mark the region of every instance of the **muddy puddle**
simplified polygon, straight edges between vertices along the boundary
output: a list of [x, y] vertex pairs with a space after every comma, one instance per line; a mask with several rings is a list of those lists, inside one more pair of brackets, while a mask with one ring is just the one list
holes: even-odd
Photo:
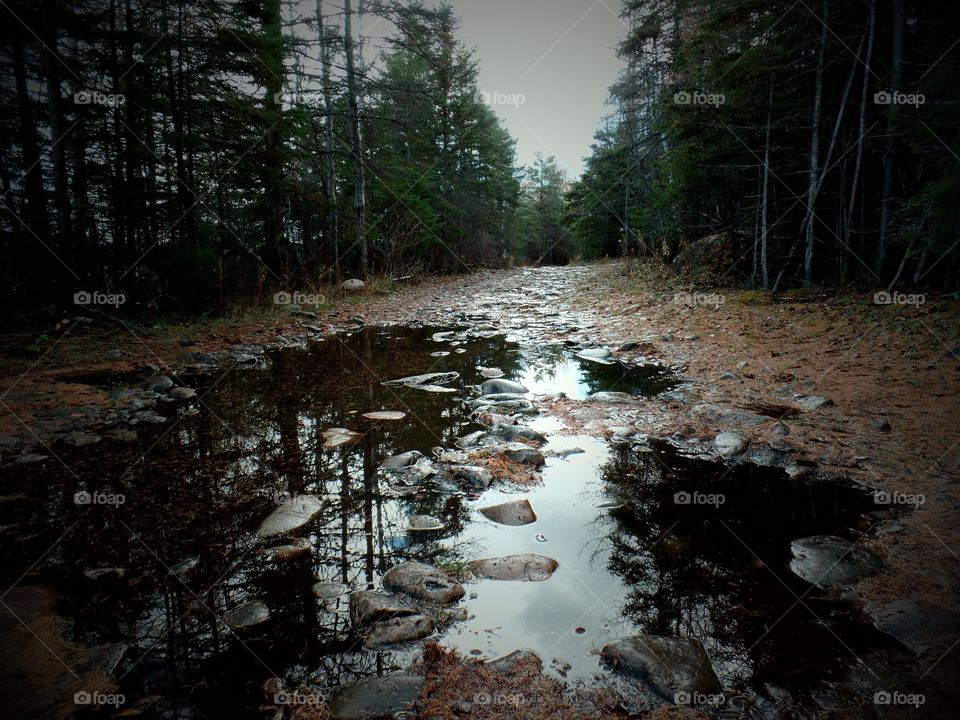
[[[820, 683], [843, 676], [858, 653], [881, 642], [850, 610], [789, 572], [791, 540], [815, 534], [857, 538], [872, 497], [855, 488], [834, 483], [789, 481], [780, 470], [694, 459], [663, 443], [614, 445], [587, 435], [559, 434], [559, 419], [531, 413], [521, 421], [547, 438], [541, 484], [463, 488], [442, 478], [403, 485], [380, 467], [386, 458], [414, 450], [430, 458], [479, 428], [463, 400], [496, 370], [534, 391], [583, 398], [596, 392], [657, 393], [676, 382], [663, 368], [611, 365], [580, 358], [563, 344], [529, 347], [488, 329], [461, 336], [448, 328], [370, 327], [300, 347], [271, 351], [250, 362], [182, 378], [203, 400], [162, 412], [179, 422], [144, 427], [134, 446], [106, 441], [94, 448], [63, 449], [64, 463], [2, 470], [5, 521], [0, 541], [7, 585], [28, 573], [31, 584], [51, 584], [62, 596], [57, 610], [71, 621], [70, 638], [123, 653], [113, 673], [128, 699], [152, 697], [147, 714], [159, 717], [261, 717], [263, 680], [278, 675], [290, 685], [329, 690], [407, 666], [420, 653], [418, 641], [365, 649], [351, 627], [348, 590], [378, 589], [388, 569], [413, 559], [458, 575], [474, 560], [531, 553], [557, 561], [554, 572], [531, 582], [489, 579], [465, 581], [464, 614], [436, 623], [430, 636], [470, 657], [491, 658], [523, 647], [537, 652], [547, 672], [585, 685], [626, 685], [601, 664], [598, 652], [607, 642], [638, 633], [692, 636], [701, 639], [726, 692], [774, 695], [780, 705], [799, 706]], [[319, 499], [314, 518], [284, 536], [261, 538], [257, 529], [281, 504], [305, 495]], [[436, 389], [383, 385], [384, 380], [437, 372], [460, 374]], [[479, 509], [525, 499], [520, 517], [506, 525]], [[263, 552], [299, 537], [305, 550], [279, 560]], [[331, 427], [361, 433], [338, 447], [329, 447]], [[401, 420], [366, 419], [371, 411], [399, 411]]]

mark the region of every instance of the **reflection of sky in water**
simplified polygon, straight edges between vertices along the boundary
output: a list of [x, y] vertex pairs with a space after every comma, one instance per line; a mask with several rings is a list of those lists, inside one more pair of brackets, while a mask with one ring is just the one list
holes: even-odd
[[[493, 489], [473, 504], [474, 508], [527, 497], [539, 519], [533, 524], [516, 527], [498, 525], [477, 514], [461, 537], [477, 538], [476, 550], [489, 557], [521, 553], [541, 553], [559, 561], [559, 569], [545, 582], [483, 581], [469, 585], [467, 591], [478, 596], [466, 603], [473, 618], [453, 626], [444, 641], [466, 654], [477, 648], [488, 658], [523, 647], [535, 650], [548, 666], [554, 658], [573, 666], [568, 677], [588, 678], [598, 671], [598, 658], [590, 652], [611, 639], [610, 626], [615, 626], [620, 613], [615, 607], [627, 591], [622, 581], [607, 571], [608, 547], [603, 540], [613, 521], [592, 505], [598, 498], [598, 469], [608, 456], [605, 443], [586, 436], [553, 437], [546, 449], [555, 450], [578, 447], [586, 451], [563, 460], [551, 457], [543, 474], [544, 484], [523, 494], [506, 494]], [[584, 626], [586, 633], [577, 636], [573, 629]], [[545, 535], [548, 542], [538, 542], [536, 535]]]

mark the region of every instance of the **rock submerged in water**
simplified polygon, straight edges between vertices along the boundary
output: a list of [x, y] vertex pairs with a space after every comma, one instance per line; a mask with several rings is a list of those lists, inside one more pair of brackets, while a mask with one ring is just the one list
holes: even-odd
[[385, 619], [417, 614], [417, 610], [406, 598], [388, 593], [370, 590], [358, 590], [351, 593], [349, 602], [351, 623], [352, 627], [359, 630], [367, 627], [373, 623]]
[[377, 648], [425, 638], [433, 633], [433, 622], [429, 617], [420, 614], [385, 619], [374, 623], [364, 637], [364, 646], [370, 648]]
[[144, 389], [159, 393], [167, 391], [174, 387], [174, 383], [172, 379], [165, 375], [159, 374], [155, 374], [145, 380], [141, 383], [141, 387]]
[[464, 482], [470, 486], [484, 489], [490, 486], [494, 478], [492, 472], [488, 469], [481, 466], [467, 465], [458, 465], [451, 468], [454, 478]]
[[424, 683], [424, 677], [403, 673], [370, 678], [342, 688], [332, 696], [329, 707], [332, 720], [368, 720], [372, 718], [392, 717], [412, 709], [420, 693]]
[[415, 561], [408, 561], [390, 569], [382, 578], [382, 585], [386, 590], [404, 594], [413, 598], [441, 605], [450, 605], [464, 596], [465, 592], [462, 586], [437, 568]]
[[262, 601], [254, 600], [242, 604], [223, 614], [223, 621], [229, 626], [233, 628], [240, 628], [247, 627], [263, 623], [270, 618], [270, 610]]
[[537, 517], [529, 501], [526, 498], [501, 504], [479, 508], [479, 512], [487, 518], [497, 523], [510, 526], [521, 526], [536, 522]]
[[386, 470], [403, 470], [415, 464], [425, 456], [417, 450], [412, 450], [389, 457], [382, 461], [379, 468]]
[[645, 681], [656, 694], [670, 702], [675, 702], [676, 694], [699, 695], [711, 695], [721, 692], [721, 684], [700, 641], [694, 638], [647, 635], [638, 635], [615, 641], [604, 646], [601, 651], [601, 658], [616, 671]]
[[791, 551], [793, 555], [789, 568], [801, 578], [822, 589], [835, 590], [882, 571], [885, 567], [880, 558], [868, 549], [857, 546], [844, 538], [833, 536], [814, 536], [796, 540], [791, 543]]
[[361, 416], [367, 419], [374, 421], [398, 421], [403, 419], [407, 416], [405, 412], [399, 411], [380, 410], [364, 413]]
[[268, 561], [283, 562], [295, 559], [309, 553], [312, 547], [310, 541], [305, 538], [298, 538], [287, 544], [268, 548], [263, 551], [264, 556]]
[[437, 372], [405, 377], [382, 382], [381, 385], [398, 387], [397, 386], [417, 388], [425, 386], [436, 386], [445, 384], [453, 381], [459, 378], [459, 373], [455, 372]]
[[323, 447], [326, 449], [333, 449], [356, 442], [362, 436], [360, 433], [343, 428], [331, 428], [322, 432], [324, 442]]
[[469, 566], [474, 575], [482, 579], [516, 581], [542, 582], [550, 578], [559, 566], [555, 560], [546, 556], [531, 553], [484, 559], [471, 562]]
[[482, 395], [486, 396], [503, 393], [523, 395], [530, 391], [520, 383], [505, 379], [499, 378], [497, 379], [489, 379], [482, 383], [480, 387]]
[[436, 531], [444, 529], [444, 523], [437, 518], [427, 515], [412, 515], [407, 518], [407, 524], [406, 529], [408, 532], [429, 531]]
[[299, 495], [282, 504], [270, 515], [263, 521], [257, 532], [262, 537], [272, 537], [286, 534], [300, 528], [310, 522], [324, 508], [324, 503], [319, 497], [312, 495]]

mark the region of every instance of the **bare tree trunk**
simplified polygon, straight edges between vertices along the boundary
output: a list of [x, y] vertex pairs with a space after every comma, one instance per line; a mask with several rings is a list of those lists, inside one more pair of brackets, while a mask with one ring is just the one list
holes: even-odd
[[75, 249], [71, 221], [71, 212], [66, 159], [62, 102], [57, 14], [54, 0], [45, 0], [47, 28], [47, 86], [48, 114], [51, 138], [52, 174], [54, 194], [54, 206], [56, 214], [57, 246], [63, 251], [64, 261], [72, 265], [75, 258]]
[[771, 117], [773, 94], [773, 86], [771, 80], [769, 90], [768, 111], [766, 127], [762, 192], [760, 243], [760, 257], [762, 284], [763, 290], [768, 290], [769, 286], [768, 253], [768, 242], [769, 238], [768, 215], [769, 175], [770, 151]]
[[[875, 263], [876, 273], [881, 276], [886, 256], [893, 202], [893, 191], [896, 157], [896, 143], [894, 138], [896, 131], [896, 108], [892, 108], [888, 118], [886, 137], [887, 137], [883, 168], [881, 212], [879, 235]], [[896, 94], [902, 90], [905, 14], [904, 0], [894, 0], [893, 6], [892, 49], [892, 74], [891, 91]]]
[[862, 163], [866, 115], [866, 110], [869, 94], [869, 85], [871, 70], [872, 50], [874, 41], [876, 22], [876, 0], [870, 0], [869, 7], [869, 26], [865, 61], [864, 66], [864, 77], [861, 91], [857, 146], [850, 196], [844, 231], [845, 246], [849, 253], [851, 237], [851, 230], [856, 204], [857, 193]]
[[362, 140], [360, 129], [355, 62], [355, 44], [352, 32], [352, 17], [353, 13], [351, 0], [344, 1], [345, 24], [344, 37], [347, 72], [347, 82], [352, 161], [354, 173], [354, 202], [358, 241], [360, 245], [360, 256], [361, 272], [365, 280], [368, 272], [368, 250], [366, 232], [366, 206]]
[[331, 77], [331, 47], [332, 37], [328, 35], [323, 18], [323, 0], [316, 0], [316, 13], [320, 46], [320, 55], [322, 67], [322, 89], [325, 118], [324, 122], [325, 132], [324, 141], [325, 163], [325, 195], [329, 205], [327, 229], [329, 236], [329, 245], [333, 260], [333, 266], [335, 270], [335, 278], [339, 280], [339, 250], [337, 200], [337, 189], [334, 154], [332, 82]]
[[819, 142], [823, 76], [825, 49], [827, 44], [829, 0], [824, 0], [821, 20], [822, 28], [818, 50], [813, 107], [812, 112], [811, 143], [810, 147], [807, 213], [810, 218], [806, 225], [804, 272], [804, 285], [808, 287], [812, 284], [813, 254], [814, 248], [814, 223], [817, 183], [819, 172]]

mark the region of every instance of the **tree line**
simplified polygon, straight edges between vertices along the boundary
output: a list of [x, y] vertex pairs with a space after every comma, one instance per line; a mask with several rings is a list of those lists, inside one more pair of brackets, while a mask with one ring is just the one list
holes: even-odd
[[4, 203], [0, 223], [0, 270], [4, 279], [1, 304], [16, 316], [68, 302], [78, 290], [126, 295], [132, 306], [154, 306], [195, 313], [222, 311], [237, 300], [378, 273], [398, 277], [424, 270], [459, 272], [480, 264], [501, 262], [517, 248], [515, 222], [521, 191], [513, 140], [479, 93], [476, 61], [457, 40], [458, 20], [449, 7], [429, 8], [418, 2], [364, 2], [362, 19], [356, 1], [318, 2], [312, 7], [273, 0], [146, 2], [139, 0], [11, 0], [0, 8], [3, 45], [0, 176]]
[[960, 290], [960, 117], [958, 113], [960, 4], [920, 0], [820, 0], [796, 3], [780, 0], [624, 0], [621, 17], [628, 29], [619, 50], [625, 68], [610, 91], [617, 111], [598, 132], [583, 177], [569, 190], [564, 224], [573, 241], [586, 255], [641, 255], [672, 264], [685, 258], [723, 257], [723, 279], [774, 291], [793, 286], [859, 284], [874, 287], [929, 286]]

